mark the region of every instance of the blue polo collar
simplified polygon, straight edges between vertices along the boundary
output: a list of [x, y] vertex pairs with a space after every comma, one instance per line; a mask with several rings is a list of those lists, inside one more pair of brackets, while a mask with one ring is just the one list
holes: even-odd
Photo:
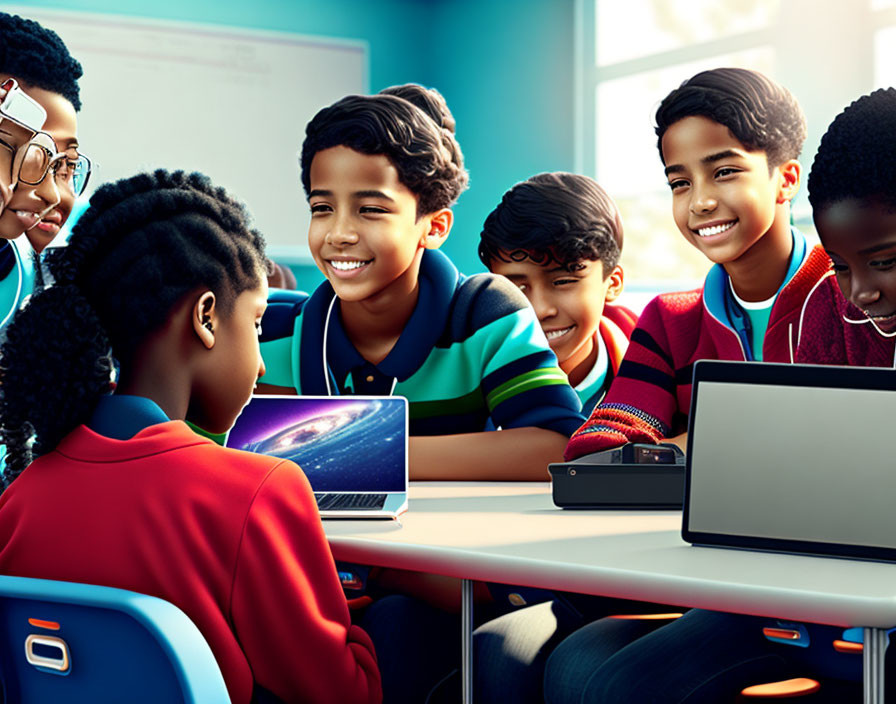
[[[715, 263], [710, 269], [705, 279], [703, 296], [706, 307], [712, 315], [729, 328], [738, 332], [738, 326], [730, 317], [727, 309], [731, 306], [726, 306], [726, 300], [733, 300], [730, 291], [729, 277], [723, 266]], [[804, 235], [797, 229], [791, 225], [793, 245], [788, 268], [786, 275], [776, 295], [788, 284], [803, 264], [809, 253], [809, 248]]]
[[166, 422], [170, 420], [161, 408], [153, 401], [144, 397], [132, 395], [115, 394], [101, 397], [87, 425], [91, 430], [105, 437], [121, 440], [128, 440], [147, 427]]
[[305, 305], [302, 316], [300, 359], [300, 382], [302, 394], [325, 395], [329, 392], [324, 377], [323, 347], [325, 326], [327, 328], [326, 351], [327, 370], [330, 375], [330, 391], [335, 394], [353, 371], [368, 368], [374, 375], [404, 381], [420, 368], [443, 333], [450, 313], [450, 305], [461, 277], [447, 256], [436, 250], [424, 250], [419, 275], [419, 292], [417, 304], [397, 342], [385, 359], [375, 365], [370, 364], [357, 351], [344, 330], [338, 304], [334, 306], [327, 326], [327, 316], [336, 293], [327, 280], [317, 288]]

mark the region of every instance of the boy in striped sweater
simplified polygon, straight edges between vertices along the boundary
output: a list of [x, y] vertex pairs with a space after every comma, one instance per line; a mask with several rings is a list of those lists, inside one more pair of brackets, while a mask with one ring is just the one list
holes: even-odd
[[[833, 271], [819, 280], [807, 297], [801, 316], [796, 361], [807, 363], [891, 367], [896, 353], [896, 100], [896, 88], [879, 89], [854, 101], [836, 117], [822, 138], [808, 178], [809, 198], [818, 235], [833, 264]], [[771, 618], [696, 610], [645, 635], [653, 624], [620, 623], [605, 619], [582, 628], [558, 646], [547, 666], [545, 700], [552, 704], [648, 701], [666, 704], [732, 701], [746, 684], [797, 677], [823, 678], [824, 701], [859, 701], [862, 659], [836, 653], [830, 643], [844, 638], [844, 628], [817, 624], [798, 624], [807, 636], [792, 646], [762, 635], [764, 628], [780, 626]], [[896, 668], [896, 647], [887, 649], [885, 672], [889, 683]]]
[[572, 438], [565, 453], [568, 459], [632, 442], [656, 443], [665, 440], [685, 446], [693, 363], [700, 359], [794, 361], [800, 312], [807, 295], [828, 270], [831, 262], [821, 247], [810, 248], [802, 234], [790, 225], [790, 202], [800, 188], [801, 168], [797, 160], [807, 131], [800, 106], [788, 91], [755, 71], [726, 68], [700, 72], [664, 98], [656, 113], [658, 147], [672, 194], [673, 217], [682, 235], [714, 264], [700, 290], [659, 295], [644, 309], [623, 362], [605, 398]]
[[[453, 134], [412, 103], [393, 95], [349, 96], [320, 111], [308, 125], [301, 155], [302, 179], [312, 214], [309, 236], [310, 252], [327, 279], [310, 297], [294, 292], [274, 292], [263, 321], [262, 352], [267, 370], [265, 391], [307, 394], [404, 395], [410, 408], [410, 475], [412, 479], [547, 480], [547, 464], [560, 458], [569, 435], [583, 422], [579, 404], [522, 293], [505, 279], [487, 273], [464, 278], [438, 250], [449, 234], [454, 218], [450, 207], [468, 182], [461, 153]], [[484, 432], [489, 421], [503, 432]]]

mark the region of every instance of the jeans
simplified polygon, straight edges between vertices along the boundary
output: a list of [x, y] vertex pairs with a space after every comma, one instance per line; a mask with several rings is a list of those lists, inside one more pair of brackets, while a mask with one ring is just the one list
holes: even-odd
[[[811, 647], [805, 648], [772, 642], [763, 637], [762, 627], [776, 624], [774, 619], [697, 610], [692, 610], [673, 622], [657, 627], [656, 622], [601, 619], [578, 630], [557, 646], [546, 664], [544, 687], [546, 704], [585, 704], [631, 702], [663, 704], [706, 704], [731, 701], [745, 686], [801, 676], [833, 677], [861, 682], [861, 655], [835, 653], [831, 645], [833, 640], [842, 636], [842, 627], [807, 625]], [[853, 700], [835, 685], [837, 692], [835, 701], [845, 703]], [[853, 697], [861, 690], [851, 685], [848, 690]]]
[[[542, 603], [511, 611], [491, 620], [477, 628], [474, 633], [474, 699], [479, 704], [513, 702], [517, 704], [541, 704], [544, 700], [542, 685], [546, 663], [553, 649], [565, 638], [589, 622], [610, 613], [654, 613], [668, 609], [654, 604], [607, 598], [543, 591], [542, 595], [549, 600]], [[529, 598], [540, 596], [537, 589], [507, 588], [503, 592], [515, 591], [523, 593]], [[494, 595], [503, 591], [492, 589]], [[651, 622], [651, 628], [655, 628], [655, 622]]]
[[384, 704], [434, 704], [438, 702], [460, 701], [461, 628], [459, 616], [438, 610], [420, 601], [404, 596], [392, 595], [375, 600], [361, 618], [359, 624], [369, 635], [374, 644], [382, 680]]

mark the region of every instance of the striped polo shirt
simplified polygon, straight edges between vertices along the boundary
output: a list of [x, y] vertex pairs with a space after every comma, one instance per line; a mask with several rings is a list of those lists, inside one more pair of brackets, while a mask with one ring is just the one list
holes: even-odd
[[293, 291], [272, 291], [262, 323], [261, 349], [266, 368], [264, 383], [292, 387], [302, 395], [399, 395], [408, 398], [411, 435], [445, 435], [485, 430], [488, 419], [498, 428], [537, 426], [570, 435], [584, 422], [579, 399], [570, 386], [523, 294], [505, 278], [489, 274], [461, 276], [447, 257], [436, 250], [426, 250], [421, 261], [418, 303], [394, 347], [381, 362], [372, 365], [357, 352], [344, 330], [334, 291], [326, 281], [311, 295]]

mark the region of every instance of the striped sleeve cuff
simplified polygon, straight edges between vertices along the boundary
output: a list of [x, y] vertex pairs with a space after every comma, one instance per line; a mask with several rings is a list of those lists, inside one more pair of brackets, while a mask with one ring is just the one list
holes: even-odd
[[566, 449], [565, 458], [568, 461], [584, 455], [609, 449], [630, 443], [658, 443], [669, 434], [669, 428], [656, 418], [634, 407], [623, 404], [607, 404], [598, 406], [587, 421], [573, 435]]

